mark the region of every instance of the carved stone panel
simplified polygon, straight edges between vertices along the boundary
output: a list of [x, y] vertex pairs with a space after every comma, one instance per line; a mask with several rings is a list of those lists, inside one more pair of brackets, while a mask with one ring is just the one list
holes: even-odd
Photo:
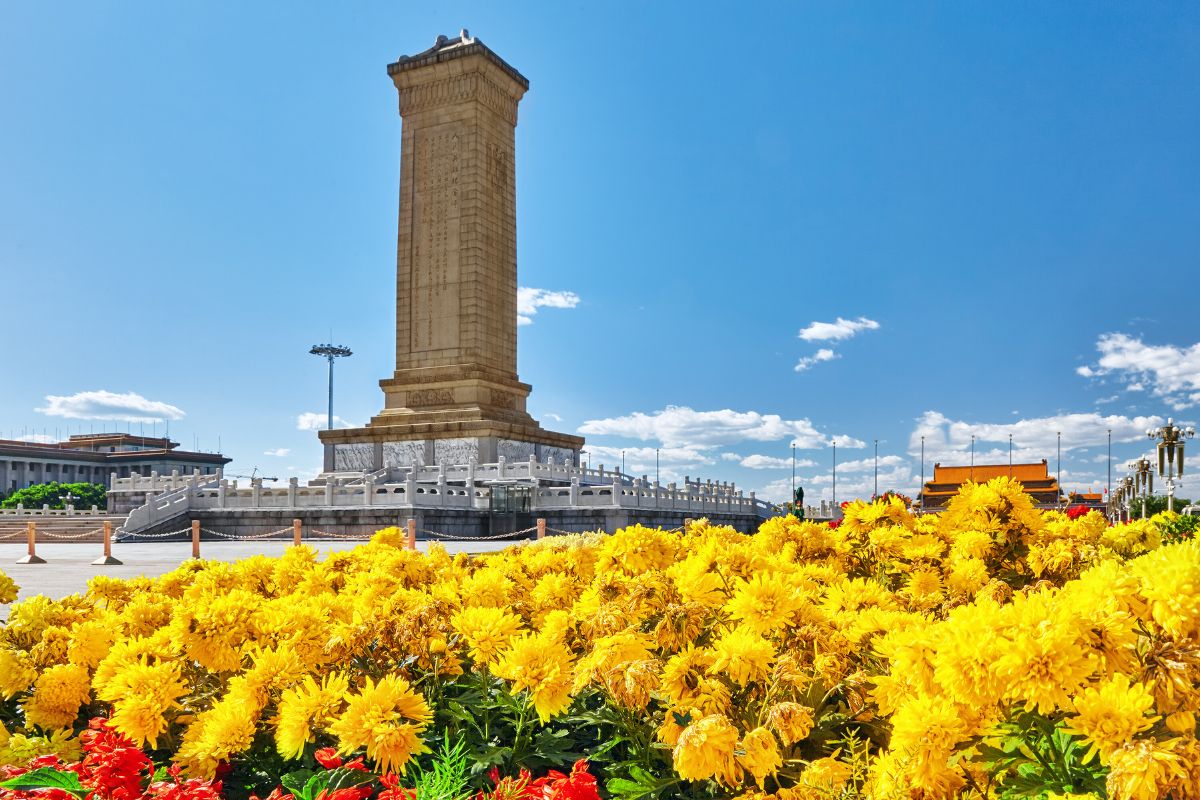
[[412, 243], [412, 306], [410, 310], [412, 329], [412, 349], [416, 352], [459, 347], [460, 285], [462, 276], [460, 267], [461, 187], [464, 135], [460, 123], [447, 123], [418, 130], [414, 147], [414, 209], [415, 221]]
[[517, 461], [527, 461], [531, 455], [535, 455], [535, 444], [530, 442], [526, 442], [502, 439], [497, 444], [498, 456], [504, 457], [507, 462], [511, 463]]
[[556, 465], [574, 464], [576, 451], [567, 448], [555, 447], [547, 445], [538, 445], [539, 452], [538, 457], [540, 462], [548, 462], [552, 457]]
[[360, 471], [373, 469], [374, 453], [374, 445], [369, 444], [341, 444], [335, 445], [334, 456], [334, 471]]
[[469, 463], [470, 459], [475, 458], [478, 462], [480, 449], [478, 439], [472, 438], [457, 438], [455, 439], [440, 439], [434, 440], [435, 463], [441, 465], [465, 465]]
[[420, 467], [425, 465], [425, 441], [386, 442], [383, 445], [384, 468], [397, 468]]
[[449, 389], [423, 389], [408, 392], [407, 401], [409, 407], [420, 407], [442, 405], [450, 405], [454, 403], [453, 392]]

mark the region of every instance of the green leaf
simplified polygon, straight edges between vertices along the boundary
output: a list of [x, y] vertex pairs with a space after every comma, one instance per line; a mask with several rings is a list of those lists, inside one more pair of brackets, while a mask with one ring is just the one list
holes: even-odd
[[60, 770], [50, 767], [43, 767], [0, 783], [0, 787], [20, 791], [32, 791], [42, 789], [55, 789], [67, 792], [83, 800], [87, 797], [91, 790], [84, 788], [80, 782], [79, 777], [75, 772]]
[[287, 773], [280, 777], [280, 781], [284, 788], [298, 800], [305, 797], [304, 793], [306, 784], [313, 775], [313, 770], [307, 769], [303, 769]]
[[344, 767], [338, 767], [326, 773], [327, 777], [325, 788], [332, 792], [340, 789], [357, 787], [371, 783], [375, 780], [377, 776], [367, 771], [351, 769]]

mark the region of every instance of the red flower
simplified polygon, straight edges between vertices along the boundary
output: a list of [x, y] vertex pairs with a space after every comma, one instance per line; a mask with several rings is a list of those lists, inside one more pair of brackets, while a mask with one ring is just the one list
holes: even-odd
[[1070, 520], [1075, 520], [1087, 514], [1091, 510], [1088, 506], [1080, 504], [1067, 509], [1067, 515]]
[[314, 757], [319, 764], [327, 769], [335, 769], [343, 765], [343, 761], [337, 754], [335, 749], [331, 747], [327, 747], [319, 749], [314, 753]]
[[827, 523], [829, 528], [834, 529], [838, 528], [842, 522], [844, 518], [839, 518], [831, 520]]

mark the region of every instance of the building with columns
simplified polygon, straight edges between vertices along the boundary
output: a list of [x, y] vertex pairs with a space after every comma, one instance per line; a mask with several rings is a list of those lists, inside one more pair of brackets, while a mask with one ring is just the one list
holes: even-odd
[[147, 476], [152, 472], [168, 474], [174, 470], [191, 475], [197, 468], [203, 476], [214, 474], [232, 460], [216, 453], [204, 453], [179, 450], [177, 443], [165, 438], [146, 437], [124, 433], [70, 435], [69, 440], [52, 443], [0, 440], [0, 499], [31, 485], [54, 482], [65, 483], [85, 482], [110, 486], [113, 477], [128, 478], [132, 474]]

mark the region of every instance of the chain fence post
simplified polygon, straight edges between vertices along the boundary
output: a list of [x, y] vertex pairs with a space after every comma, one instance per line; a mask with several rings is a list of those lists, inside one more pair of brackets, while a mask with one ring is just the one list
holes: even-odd
[[302, 537], [302, 519], [293, 519], [293, 544], [297, 547], [301, 545]]
[[92, 562], [92, 565], [121, 565], [122, 562], [114, 558], [111, 551], [112, 539], [112, 523], [107, 520], [103, 522], [103, 555], [99, 558]]
[[36, 553], [36, 523], [32, 521], [27, 523], [26, 531], [27, 543], [27, 555], [19, 559], [16, 563], [21, 564], [42, 564], [46, 563], [45, 559], [39, 557]]
[[200, 559], [200, 539], [201, 525], [199, 520], [191, 520], [191, 527], [192, 558]]
[[544, 539], [546, 535], [546, 518], [537, 518], [536, 523], [536, 539], [540, 541]]
[[687, 533], [692, 524], [694, 520], [691, 518], [684, 518], [683, 525], [683, 533]]
[[410, 517], [407, 521], [407, 541], [408, 549], [412, 551], [417, 551], [416, 525], [416, 520]]

